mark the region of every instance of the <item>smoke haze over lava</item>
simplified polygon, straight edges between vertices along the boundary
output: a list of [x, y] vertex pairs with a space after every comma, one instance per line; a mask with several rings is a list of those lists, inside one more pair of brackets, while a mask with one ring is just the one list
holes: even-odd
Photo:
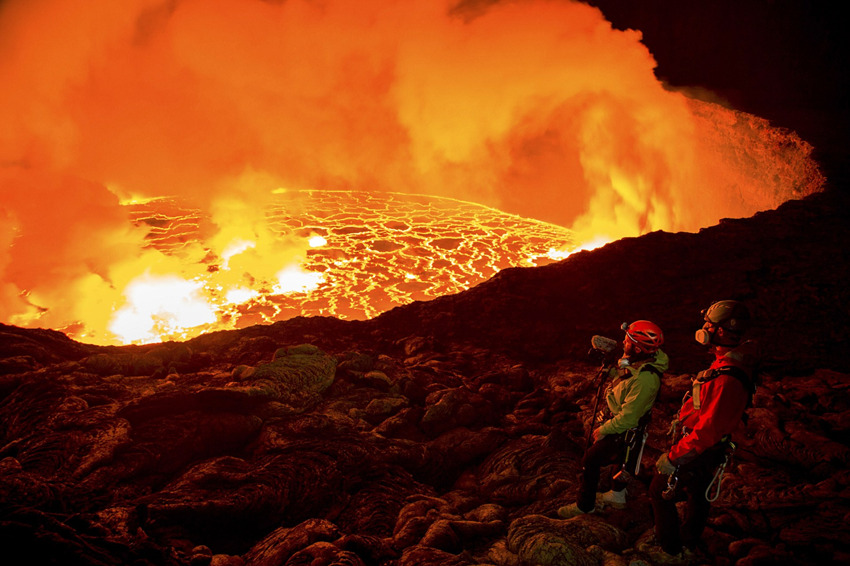
[[[451, 197], [569, 228], [578, 242], [634, 236], [654, 230], [695, 230], [728, 216], [745, 216], [820, 189], [822, 179], [804, 141], [759, 119], [665, 89], [653, 72], [655, 63], [637, 31], [615, 31], [598, 9], [570, 1], [464, 2], [365, 0], [361, 1], [147, 0], [74, 2], [70, 0], [8, 0], [0, 5], [0, 81], [5, 85], [0, 100], [0, 321], [62, 329], [81, 322], [94, 340], [108, 340], [109, 321], [126, 301], [125, 290], [140, 277], [174, 275], [190, 281], [201, 275], [207, 252], [223, 257], [240, 242], [251, 241], [257, 258], [243, 269], [276, 271], [299, 263], [308, 247], [307, 238], [282, 238], [265, 227], [264, 211], [274, 190], [346, 190], [407, 193]], [[145, 245], [146, 232], [131, 223], [124, 202], [175, 196], [205, 211], [211, 219], [198, 246], [171, 256]]]

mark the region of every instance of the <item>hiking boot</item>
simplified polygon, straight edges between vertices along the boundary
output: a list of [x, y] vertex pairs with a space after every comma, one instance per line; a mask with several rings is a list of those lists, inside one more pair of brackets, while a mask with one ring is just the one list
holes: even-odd
[[635, 545], [635, 549], [649, 558], [653, 565], [660, 566], [687, 566], [693, 563], [695, 559], [694, 553], [686, 548], [676, 554], [669, 554], [663, 550], [655, 538], [654, 529], [650, 529], [639, 537]]
[[557, 512], [557, 513], [560, 518], [567, 519], [581, 515], [586, 514], [594, 513], [596, 509], [586, 512], [582, 510], [578, 507], [577, 503], [573, 503], [568, 505], [560, 507]]
[[615, 491], [611, 490], [603, 493], [596, 494], [596, 501], [597, 505], [611, 507], [615, 509], [626, 509], [626, 497], [627, 491], [624, 489], [620, 491]]

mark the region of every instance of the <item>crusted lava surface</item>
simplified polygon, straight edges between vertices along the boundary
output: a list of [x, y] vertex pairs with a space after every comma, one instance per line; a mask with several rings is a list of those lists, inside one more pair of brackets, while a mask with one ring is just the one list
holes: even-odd
[[[306, 251], [299, 268], [315, 280], [315, 291], [288, 293], [274, 291], [275, 282], [248, 274], [244, 278], [256, 294], [242, 302], [224, 304], [210, 296], [220, 311], [217, 322], [198, 329], [188, 328], [167, 336], [173, 339], [188, 338], [206, 331], [240, 328], [259, 323], [269, 323], [298, 316], [331, 316], [344, 319], [369, 319], [395, 306], [459, 292], [478, 284], [506, 267], [544, 265], [554, 260], [548, 256], [554, 251], [576, 248], [572, 234], [567, 228], [502, 212], [485, 206], [443, 197], [349, 191], [291, 191], [275, 197], [263, 213], [266, 227], [281, 242], [307, 241], [308, 237], [321, 237], [322, 243]], [[133, 223], [147, 230], [146, 239], [150, 247], [186, 262], [183, 247], [201, 248], [205, 225], [211, 221], [201, 211], [166, 198], [128, 206]], [[204, 247], [202, 263], [206, 265], [206, 289], [218, 287], [215, 275], [223, 270], [225, 261]]]

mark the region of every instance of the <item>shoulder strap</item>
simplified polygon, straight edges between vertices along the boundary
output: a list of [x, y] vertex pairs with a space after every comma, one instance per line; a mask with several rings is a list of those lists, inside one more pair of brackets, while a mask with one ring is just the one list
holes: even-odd
[[756, 393], [756, 386], [755, 382], [746, 371], [741, 368], [734, 366], [726, 366], [715, 370], [715, 377], [722, 375], [728, 375], [740, 381], [745, 388], [750, 394], [750, 398]]
[[699, 409], [701, 404], [700, 393], [701, 385], [722, 375], [727, 375], [736, 379], [741, 383], [749, 394], [747, 407], [751, 407], [753, 397], [756, 391], [756, 386], [755, 382], [745, 370], [736, 366], [723, 366], [725, 367], [701, 371], [693, 381], [692, 392], [693, 405], [695, 409]]

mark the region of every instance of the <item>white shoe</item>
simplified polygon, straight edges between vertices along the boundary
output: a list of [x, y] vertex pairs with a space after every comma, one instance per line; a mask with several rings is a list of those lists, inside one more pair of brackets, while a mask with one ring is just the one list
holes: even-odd
[[591, 514], [595, 512], [595, 509], [590, 511], [586, 512], [580, 509], [576, 503], [573, 503], [566, 506], [560, 507], [557, 512], [557, 513], [560, 518], [567, 519], [581, 515], [586, 514]]
[[626, 500], [627, 490], [624, 489], [620, 491], [615, 491], [611, 490], [604, 493], [597, 494], [596, 499], [597, 505], [608, 506], [617, 509], [626, 509]]

